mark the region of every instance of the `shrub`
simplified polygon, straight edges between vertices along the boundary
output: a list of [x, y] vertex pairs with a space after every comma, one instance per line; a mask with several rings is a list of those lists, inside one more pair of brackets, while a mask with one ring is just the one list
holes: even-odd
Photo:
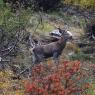
[[76, 53], [69, 56], [70, 60], [75, 60], [88, 61], [93, 59], [91, 58], [90, 57], [90, 56], [86, 54], [82, 53], [84, 52], [78, 52], [80, 53]]
[[90, 40], [95, 40], [95, 21], [94, 23], [95, 19], [90, 20], [87, 24], [86, 23], [85, 31], [87, 38], [92, 39]]
[[63, 0], [64, 4], [75, 5], [80, 6], [82, 8], [94, 8], [95, 6], [95, 0]]
[[58, 8], [60, 3], [61, 3], [61, 0], [32, 0], [32, 4], [33, 3], [35, 7], [33, 7], [37, 10], [39, 10], [39, 9], [44, 11], [53, 10]]
[[63, 61], [65, 62], [61, 63], [57, 66], [56, 66], [52, 64], [50, 64], [46, 66], [40, 64], [40, 65], [35, 66], [32, 70], [32, 76], [30, 80], [25, 80], [24, 83], [26, 93], [31, 93], [33, 95], [33, 94], [37, 95], [41, 94], [39, 95], [77, 95], [75, 94], [81, 95], [85, 95], [83, 94], [87, 95], [86, 90], [87, 92], [87, 88], [88, 90], [90, 86], [91, 87], [89, 83], [85, 80], [86, 78], [86, 73], [81, 69], [81, 65], [79, 61], [74, 61], [70, 62], [68, 61]]
[[32, 8], [32, 9], [37, 11], [40, 10], [46, 11], [49, 10], [57, 9], [57, 6], [58, 8], [61, 2], [61, 0], [4, 0], [5, 3], [9, 3], [10, 4], [12, 8], [17, 9], [18, 9], [19, 5], [21, 7], [28, 8], [28, 7]]

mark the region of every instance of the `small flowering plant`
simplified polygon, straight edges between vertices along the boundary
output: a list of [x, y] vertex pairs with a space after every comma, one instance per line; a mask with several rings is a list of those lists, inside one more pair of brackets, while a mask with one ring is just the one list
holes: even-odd
[[80, 68], [83, 68], [81, 67], [81, 63], [78, 61], [65, 61], [59, 64], [57, 65], [59, 66], [55, 66], [55, 64], [51, 64], [46, 66], [41, 64], [38, 65], [33, 68], [31, 72], [32, 72], [32, 76], [30, 80], [28, 80], [28, 79], [24, 81], [24, 85], [26, 93], [31, 93], [31, 95], [78, 95], [76, 94], [81, 95], [87, 95], [87, 88], [88, 90], [91, 86], [86, 80], [86, 72]]

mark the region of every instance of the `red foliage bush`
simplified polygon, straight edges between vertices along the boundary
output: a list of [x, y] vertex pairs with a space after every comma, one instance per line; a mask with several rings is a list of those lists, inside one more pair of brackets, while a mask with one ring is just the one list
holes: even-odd
[[84, 81], [84, 80], [86, 76], [86, 75], [82, 69], [81, 68], [81, 63], [78, 61], [65, 61], [62, 63], [58, 64], [58, 66], [55, 66], [55, 64], [48, 65], [47, 63], [47, 66], [39, 64], [40, 65], [35, 66], [32, 70], [32, 76], [30, 80], [27, 80], [24, 82], [25, 90], [27, 93], [31, 93], [33, 95], [40, 95], [38, 94], [43, 95], [70, 95], [74, 94], [73, 95], [77, 93], [80, 93], [80, 95], [84, 94], [85, 92], [86, 94], [86, 90], [89, 89], [90, 86], [88, 82]]

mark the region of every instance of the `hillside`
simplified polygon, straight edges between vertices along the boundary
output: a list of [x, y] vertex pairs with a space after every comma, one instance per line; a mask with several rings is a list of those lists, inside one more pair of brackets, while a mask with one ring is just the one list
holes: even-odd
[[[95, 95], [95, 0], [40, 0], [0, 0], [0, 95]], [[48, 46], [48, 44], [59, 41], [62, 37], [62, 39], [66, 38], [61, 35], [62, 36], [58, 38], [60, 39], [55, 39], [50, 36], [50, 33], [56, 29], [60, 29], [65, 30], [65, 32], [69, 31], [72, 35], [73, 40], [67, 43], [60, 56], [59, 64], [56, 64], [57, 61], [52, 58], [53, 56], [48, 58], [41, 62], [38, 62], [38, 64], [34, 64], [33, 61], [34, 56], [32, 51], [34, 47], [39, 47], [44, 45]], [[40, 51], [40, 47], [37, 54], [43, 54], [44, 50]], [[50, 48], [51, 50], [56, 47], [49, 47], [45, 50], [48, 52]], [[43, 56], [40, 55], [40, 56], [43, 60]]]

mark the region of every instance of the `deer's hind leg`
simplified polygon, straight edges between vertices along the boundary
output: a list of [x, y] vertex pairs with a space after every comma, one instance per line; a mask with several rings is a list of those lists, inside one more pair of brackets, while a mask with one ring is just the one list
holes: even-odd
[[31, 63], [32, 63], [30, 67], [29, 68], [29, 77], [31, 77], [33, 67], [36, 66], [34, 65], [39, 63], [39, 59], [33, 52], [32, 54], [32, 59], [31, 57], [32, 61]]
[[32, 58], [32, 64], [37, 64], [39, 61], [37, 56], [33, 55]]

